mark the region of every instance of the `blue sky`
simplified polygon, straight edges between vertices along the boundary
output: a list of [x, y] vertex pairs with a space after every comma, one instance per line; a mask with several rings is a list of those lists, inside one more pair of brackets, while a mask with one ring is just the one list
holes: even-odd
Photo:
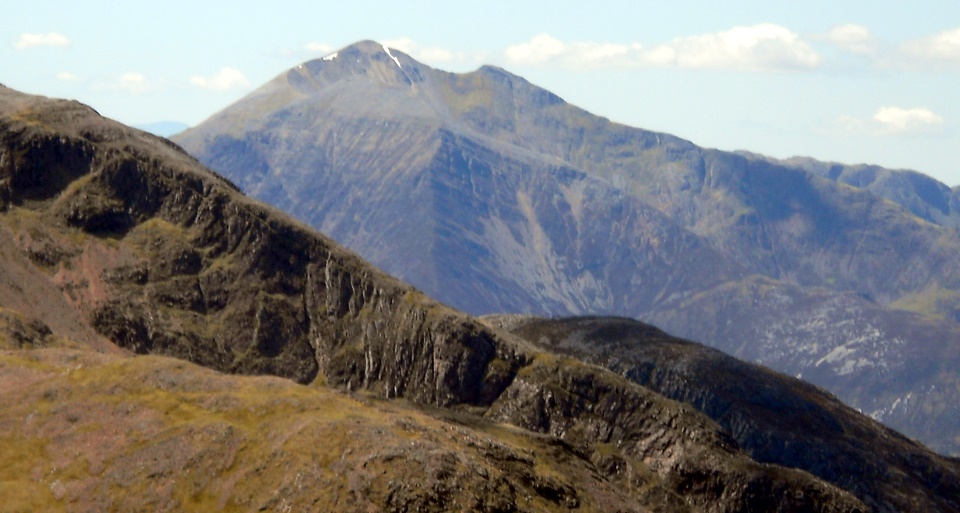
[[194, 125], [288, 68], [366, 38], [380, 41], [432, 66], [455, 72], [469, 71], [485, 63], [499, 65], [592, 112], [629, 125], [671, 133], [707, 147], [748, 150], [782, 158], [801, 155], [847, 163], [869, 163], [920, 170], [952, 186], [960, 184], [960, 4], [957, 0], [917, 1], [707, 1], [483, 2], [407, 2], [181, 1], [149, 2], [6, 0], [0, 24], [0, 83], [26, 92], [81, 100], [105, 115], [131, 125], [170, 120]]

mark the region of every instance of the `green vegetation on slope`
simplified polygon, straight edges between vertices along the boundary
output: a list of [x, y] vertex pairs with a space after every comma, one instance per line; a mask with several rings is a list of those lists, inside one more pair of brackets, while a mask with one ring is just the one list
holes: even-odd
[[549, 439], [462, 414], [446, 413], [455, 421], [443, 420], [399, 401], [385, 402], [297, 384], [279, 378], [226, 376], [177, 360], [151, 356], [131, 358], [64, 350], [0, 351], [0, 492], [0, 512], [39, 511], [367, 511], [371, 508], [386, 511], [562, 511], [574, 506], [580, 511], [646, 511], [618, 487]]

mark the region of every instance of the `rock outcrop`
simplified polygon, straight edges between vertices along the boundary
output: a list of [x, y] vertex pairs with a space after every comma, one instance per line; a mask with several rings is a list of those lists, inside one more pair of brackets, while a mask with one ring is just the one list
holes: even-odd
[[957, 511], [960, 507], [960, 461], [941, 456], [841, 404], [835, 397], [807, 383], [735, 359], [713, 349], [667, 335], [656, 328], [630, 319], [587, 317], [551, 320], [526, 317], [491, 317], [486, 322], [507, 328], [512, 332], [562, 354], [604, 366], [660, 394], [688, 404], [717, 421], [755, 460], [803, 469], [860, 497], [874, 511]]

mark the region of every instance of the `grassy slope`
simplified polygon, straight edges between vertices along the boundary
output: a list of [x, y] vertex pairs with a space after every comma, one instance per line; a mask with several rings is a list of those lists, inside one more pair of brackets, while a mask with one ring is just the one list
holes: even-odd
[[578, 505], [581, 511], [645, 511], [621, 491], [547, 438], [467, 416], [446, 413], [450, 420], [440, 419], [399, 400], [387, 402], [341, 394], [323, 387], [308, 387], [277, 378], [225, 376], [182, 361], [157, 356], [127, 357], [61, 349], [0, 351], [0, 512], [37, 511], [238, 511], [273, 510], [356, 511], [443, 506], [447, 510], [491, 510], [548, 511]]

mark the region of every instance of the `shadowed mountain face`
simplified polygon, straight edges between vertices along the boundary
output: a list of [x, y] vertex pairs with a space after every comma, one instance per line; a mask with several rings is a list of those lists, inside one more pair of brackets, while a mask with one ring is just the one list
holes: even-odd
[[288, 71], [176, 139], [189, 152], [251, 194], [298, 217], [439, 300], [470, 313], [513, 312], [544, 315], [615, 314], [648, 320], [663, 328], [826, 387], [848, 403], [946, 453], [960, 453], [960, 272], [956, 193], [916, 173], [828, 165], [808, 160], [774, 161], [757, 156], [704, 149], [670, 135], [623, 126], [585, 112], [501, 69], [485, 66], [472, 73], [453, 74], [431, 69], [394, 50], [366, 41]]
[[[511, 316], [494, 317], [485, 320], [549, 349], [607, 367], [633, 381], [674, 399], [691, 405], [713, 418], [755, 459], [802, 469], [857, 494], [875, 511], [954, 511], [960, 508], [960, 463], [933, 457], [916, 443], [846, 407], [831, 395], [802, 381], [775, 373], [756, 365], [741, 362], [713, 349], [672, 337], [655, 328], [629, 319], [589, 317], [553, 320]], [[900, 490], [937, 489], [922, 499], [904, 497]], [[856, 468], [869, 477], [863, 481], [851, 479], [850, 468]]]
[[826, 163], [803, 157], [796, 157], [781, 161], [757, 155], [746, 153], [748, 157], [767, 160], [771, 162], [802, 169], [823, 177], [856, 187], [866, 189], [880, 197], [899, 204], [918, 217], [936, 224], [956, 228], [960, 227], [960, 195], [954, 190], [930, 177], [917, 172], [892, 170], [870, 165], [847, 165], [836, 163]]
[[[801, 470], [754, 461], [712, 418], [600, 367], [549, 352], [439, 304], [280, 213], [251, 200], [169, 142], [106, 120], [79, 103], [34, 97], [0, 87], [0, 227], [3, 282], [0, 291], [0, 491], [9, 509], [82, 511], [142, 508], [197, 511], [287, 509], [324, 504], [337, 511], [408, 510], [548, 511], [787, 512], [870, 512], [860, 497]], [[172, 356], [230, 374], [269, 374], [290, 380], [221, 375], [156, 355]], [[332, 391], [330, 387], [369, 398], [363, 402]], [[928, 490], [904, 492], [919, 501]]]

